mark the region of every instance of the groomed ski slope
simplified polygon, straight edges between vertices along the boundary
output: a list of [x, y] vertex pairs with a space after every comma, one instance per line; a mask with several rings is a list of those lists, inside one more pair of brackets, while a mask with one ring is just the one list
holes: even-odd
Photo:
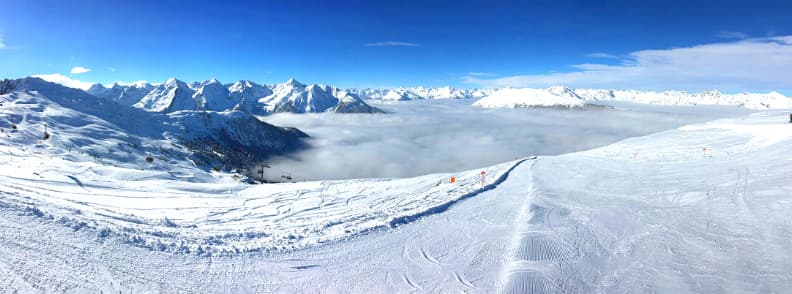
[[[68, 178], [65, 162], [42, 160], [34, 154], [15, 154], [16, 167], [2, 170], [0, 192], [0, 292], [80, 292], [84, 291], [181, 292], [493, 292], [633, 293], [638, 292], [784, 292], [792, 286], [792, 209], [792, 128], [786, 112], [766, 112], [733, 119], [725, 119], [631, 139], [589, 151], [508, 163], [486, 169], [490, 186], [479, 191], [478, 170], [398, 180], [381, 179], [307, 183], [243, 188], [228, 181], [200, 184], [152, 179], [125, 182], [82, 176], [78, 181]], [[267, 236], [222, 236], [219, 244], [204, 244], [206, 238], [227, 229], [256, 228], [273, 218]], [[236, 253], [221, 250], [230, 244], [249, 244], [253, 251]], [[204, 252], [171, 250], [196, 244], [214, 249]], [[148, 242], [175, 240], [176, 247], [148, 246]], [[294, 212], [303, 213], [298, 222], [280, 221]], [[328, 222], [332, 225], [325, 231], [304, 230]], [[119, 231], [141, 237], [143, 244], [131, 241]], [[27, 174], [50, 169], [44, 180]], [[453, 174], [461, 179], [456, 185], [445, 182]], [[136, 222], [118, 216], [134, 213]], [[226, 216], [213, 222], [214, 211]], [[291, 209], [278, 209], [278, 204], [288, 203]], [[349, 198], [354, 206], [341, 209]], [[279, 244], [271, 247], [250, 245]]]

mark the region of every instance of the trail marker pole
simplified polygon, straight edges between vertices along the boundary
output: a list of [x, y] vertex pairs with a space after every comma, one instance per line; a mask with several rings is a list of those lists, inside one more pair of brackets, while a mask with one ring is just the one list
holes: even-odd
[[706, 159], [706, 157], [707, 147], [703, 147], [703, 158]]
[[486, 180], [485, 182], [486, 173], [485, 171], [481, 171], [481, 180], [482, 188], [486, 187], [485, 186]]

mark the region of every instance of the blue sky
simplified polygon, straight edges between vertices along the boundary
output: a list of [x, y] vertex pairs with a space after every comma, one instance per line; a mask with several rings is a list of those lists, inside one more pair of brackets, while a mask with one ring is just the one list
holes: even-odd
[[[552, 84], [585, 87], [698, 90], [715, 88], [727, 91], [789, 91], [792, 87], [792, 63], [786, 55], [792, 56], [792, 19], [792, 2], [786, 1], [573, 1], [269, 1], [254, 2], [148, 1], [39, 1], [5, 0], [0, 16], [0, 77], [17, 77], [39, 74], [60, 74], [72, 79], [105, 83], [143, 80], [158, 82], [174, 76], [187, 81], [215, 78], [228, 83], [242, 78], [267, 83], [281, 82], [292, 76], [304, 82], [333, 84], [341, 87], [450, 86], [465, 87], [526, 86], [540, 87]], [[74, 67], [91, 70], [82, 73]]]

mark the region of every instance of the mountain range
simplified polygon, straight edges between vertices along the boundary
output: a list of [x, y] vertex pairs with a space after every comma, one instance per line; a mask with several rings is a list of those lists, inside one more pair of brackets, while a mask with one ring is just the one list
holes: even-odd
[[224, 84], [215, 79], [202, 82], [187, 83], [171, 77], [163, 83], [155, 85], [144, 83], [125, 85], [114, 84], [108, 88], [96, 83], [85, 92], [105, 100], [151, 112], [167, 113], [186, 110], [230, 111], [237, 110], [254, 114], [285, 112], [301, 113], [314, 112], [362, 113], [378, 113], [382, 111], [365, 103], [358, 95], [352, 92], [325, 85], [305, 85], [293, 79], [277, 85], [267, 86], [244, 80], [229, 84]]
[[622, 101], [647, 104], [672, 105], [723, 105], [754, 109], [792, 109], [792, 99], [777, 92], [725, 94], [715, 90], [693, 93], [682, 91], [656, 91], [597, 89], [578, 89], [561, 86], [541, 88], [460, 89], [446, 86], [437, 88], [420, 87], [404, 87], [389, 89], [365, 88], [354, 88], [342, 89], [326, 85], [311, 84], [307, 85], [292, 79], [280, 84], [264, 85], [245, 80], [225, 85], [214, 79], [202, 82], [186, 83], [172, 78], [158, 85], [139, 82], [128, 85], [113, 84], [109, 88], [97, 83], [90, 87], [86, 92], [101, 98], [153, 112], [171, 112], [181, 110], [212, 110], [217, 111], [238, 110], [254, 114], [285, 112], [301, 113], [316, 112], [363, 113], [377, 113], [382, 111], [369, 105], [365, 100], [398, 101], [429, 99], [478, 99], [474, 106], [515, 108], [528, 107], [552, 107], [573, 108], [589, 106], [599, 101]]
[[[243, 96], [226, 95], [227, 89], [214, 81], [203, 82], [196, 91], [174, 78], [158, 86], [144, 84], [125, 86], [115, 85], [109, 88], [91, 87], [92, 95], [80, 90], [45, 81], [38, 78], [29, 77], [20, 79], [0, 81], [0, 105], [6, 115], [0, 116], [0, 128], [15, 130], [6, 134], [10, 141], [25, 146], [41, 141], [43, 131], [49, 130], [52, 136], [45, 138], [52, 149], [65, 155], [81, 157], [88, 153], [93, 158], [117, 164], [136, 163], [148, 157], [158, 157], [149, 167], [166, 171], [186, 163], [206, 169], [212, 168], [230, 170], [248, 167], [271, 156], [293, 152], [307, 146], [302, 139], [309, 136], [298, 129], [271, 125], [246, 112], [231, 108], [244, 107]], [[151, 88], [149, 92], [130, 107], [120, 106], [131, 104], [133, 95], [140, 96], [143, 89]], [[72, 150], [79, 151], [79, 155], [74, 155]]]
[[792, 109], [792, 99], [777, 92], [726, 94], [715, 90], [696, 93], [690, 93], [682, 91], [666, 91], [662, 92], [631, 90], [585, 89], [575, 89], [559, 86], [542, 89], [524, 88], [505, 88], [494, 91], [487, 96], [475, 102], [475, 106], [490, 108], [560, 107], [565, 108], [574, 108], [590, 106], [599, 101], [621, 101], [646, 104], [690, 106], [697, 105], [718, 105], [733, 106], [756, 110], [773, 109]]

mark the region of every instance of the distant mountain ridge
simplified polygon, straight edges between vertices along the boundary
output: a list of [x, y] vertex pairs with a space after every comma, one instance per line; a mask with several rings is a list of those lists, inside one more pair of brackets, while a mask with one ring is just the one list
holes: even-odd
[[320, 112], [355, 113], [379, 113], [383, 111], [367, 104], [356, 93], [325, 85], [305, 85], [293, 79], [271, 87], [244, 80], [229, 84], [224, 84], [215, 79], [201, 82], [186, 83], [175, 78], [171, 78], [159, 85], [143, 84], [124, 85], [115, 84], [108, 89], [100, 84], [94, 84], [86, 92], [102, 99], [152, 112], [168, 113], [177, 111], [194, 110], [228, 111], [237, 110], [254, 114], [285, 112], [301, 113]]
[[[138, 103], [142, 107], [119, 107], [116, 97], [132, 89], [149, 87], [145, 85], [130, 86], [122, 91], [117, 91], [125, 86], [106, 88], [92, 87], [95, 93], [105, 93], [104, 98], [37, 78], [30, 77], [14, 80], [0, 80], [0, 96], [16, 113], [12, 115], [0, 115], [0, 124], [7, 127], [14, 124], [27, 131], [47, 123], [54, 136], [48, 141], [61, 151], [74, 149], [83, 150], [120, 164], [130, 160], [141, 160], [149, 154], [184, 163], [183, 159], [189, 159], [189, 163], [205, 168], [240, 169], [275, 155], [283, 155], [306, 147], [302, 139], [309, 136], [298, 129], [271, 125], [246, 112], [233, 110], [214, 111], [210, 108], [223, 108], [231, 104], [226, 101], [204, 101], [201, 97], [214, 95], [216, 90], [223, 94], [223, 87], [218, 88], [215, 80], [204, 83], [199, 91], [192, 90], [185, 83], [172, 79], [156, 87]], [[32, 142], [36, 137], [18, 138]], [[168, 168], [166, 163], [157, 163], [164, 169]], [[158, 95], [163, 96], [160, 100], [153, 99]], [[135, 146], [130, 149], [122, 146]]]
[[[316, 112], [341, 112], [376, 113], [381, 111], [365, 102], [366, 100], [401, 101], [428, 99], [479, 99], [474, 105], [484, 107], [581, 107], [600, 101], [622, 101], [647, 104], [670, 105], [723, 105], [754, 109], [792, 109], [792, 98], [776, 92], [726, 94], [715, 90], [692, 93], [681, 91], [655, 91], [573, 88], [558, 86], [543, 88], [462, 89], [450, 87], [404, 87], [389, 89], [379, 88], [353, 88], [341, 89], [325, 85], [305, 85], [293, 79], [277, 85], [262, 85], [246, 80], [224, 85], [213, 79], [205, 82], [184, 83], [174, 79], [170, 79], [161, 85], [141, 83], [130, 85], [114, 85], [109, 88], [96, 84], [86, 91], [98, 97], [152, 111], [164, 112], [188, 109], [239, 110], [251, 113], [293, 112], [297, 113]], [[227, 92], [219, 88], [221, 84]]]
[[523, 88], [505, 88], [494, 91], [489, 95], [475, 102], [475, 106], [490, 108], [556, 107], [575, 108], [590, 105], [598, 101], [622, 101], [646, 104], [669, 105], [718, 105], [733, 106], [751, 109], [792, 109], [792, 99], [777, 92], [763, 93], [753, 93], [725, 94], [718, 91], [708, 91], [697, 93], [690, 93], [682, 91], [666, 91], [662, 92], [629, 90], [583, 89], [574, 89], [561, 86], [556, 86], [543, 89]]

